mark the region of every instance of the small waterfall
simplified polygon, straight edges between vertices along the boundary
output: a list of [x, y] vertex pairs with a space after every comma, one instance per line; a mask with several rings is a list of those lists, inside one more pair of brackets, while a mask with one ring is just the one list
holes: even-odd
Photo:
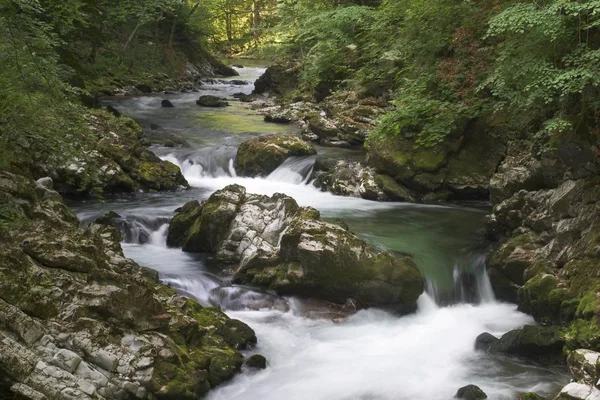
[[294, 184], [307, 184], [312, 172], [316, 157], [290, 157], [283, 162], [275, 171], [268, 175], [267, 180], [284, 182]]
[[113, 224], [121, 233], [122, 238], [124, 243], [145, 244], [149, 244], [166, 247], [166, 237], [171, 217], [150, 216], [129, 215], [114, 219]]
[[178, 156], [172, 153], [161, 157], [162, 160], [171, 162], [179, 167], [186, 179], [199, 179], [205, 177], [237, 176], [234, 167], [233, 162], [236, 152], [236, 148], [227, 146], [220, 146], [201, 149], [192, 154], [186, 154]]
[[[435, 280], [434, 278], [425, 276], [425, 291], [439, 304], [474, 303], [474, 304], [495, 302], [495, 298], [487, 272], [485, 263], [486, 257], [485, 253], [477, 252], [473, 252], [470, 256], [462, 258], [455, 263], [452, 268], [452, 282], [451, 287]], [[445, 290], [440, 287], [441, 285]]]

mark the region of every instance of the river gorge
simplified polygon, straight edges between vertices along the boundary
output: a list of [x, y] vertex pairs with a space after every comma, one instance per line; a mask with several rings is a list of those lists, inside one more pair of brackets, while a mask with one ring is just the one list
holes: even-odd
[[[486, 272], [485, 259], [490, 245], [483, 239], [483, 219], [488, 210], [454, 205], [428, 205], [375, 201], [332, 195], [313, 186], [310, 178], [315, 157], [288, 159], [266, 178], [237, 177], [233, 163], [238, 145], [249, 138], [268, 133], [295, 133], [295, 125], [265, 124], [261, 115], [232, 98], [235, 93], [251, 93], [254, 82], [265, 70], [257, 66], [236, 69], [240, 74], [235, 83], [228, 78], [203, 85], [201, 92], [105, 98], [103, 103], [134, 119], [156, 138], [174, 134], [185, 141], [186, 146], [169, 147], [154, 145], [151, 150], [161, 158], [178, 165], [191, 187], [188, 191], [107, 196], [102, 200], [73, 201], [68, 204], [85, 225], [108, 211], [115, 211], [128, 221], [122, 246], [126, 256], [159, 272], [160, 280], [203, 305], [221, 308], [229, 316], [247, 323], [256, 333], [259, 344], [249, 354], [260, 353], [268, 359], [267, 370], [245, 372], [209, 393], [209, 400], [276, 399], [305, 400], [417, 400], [450, 399], [462, 385], [475, 384], [482, 388], [490, 399], [513, 399], [521, 393], [530, 391], [553, 397], [570, 379], [564, 366], [551, 366], [475, 351], [475, 338], [484, 331], [500, 336], [510, 330], [534, 323], [531, 317], [516, 310], [517, 305], [496, 301]], [[379, 309], [365, 309], [348, 316], [332, 310], [323, 303], [290, 297], [285, 298], [251, 287], [232, 284], [230, 276], [215, 272], [215, 260], [208, 256], [186, 253], [166, 245], [168, 224], [175, 210], [190, 200], [205, 200], [214, 192], [231, 184], [243, 185], [249, 193], [269, 194], [284, 193], [294, 198], [299, 205], [315, 207], [326, 220], [343, 220], [351, 230], [377, 247], [413, 257], [426, 281], [426, 292], [419, 298], [417, 312], [402, 317]], [[231, 107], [210, 109], [196, 106], [199, 95], [227, 97]], [[359, 160], [364, 156], [358, 151], [317, 147], [317, 154]], [[175, 107], [161, 108], [162, 99], [169, 99]]]

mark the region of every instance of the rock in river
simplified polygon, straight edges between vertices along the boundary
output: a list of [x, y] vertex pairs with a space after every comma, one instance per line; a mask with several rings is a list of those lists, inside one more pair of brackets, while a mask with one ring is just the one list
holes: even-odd
[[343, 227], [321, 220], [317, 210], [305, 207], [299, 207], [295, 200], [283, 194], [276, 194], [271, 197], [246, 193], [246, 189], [238, 185], [230, 185], [214, 194], [204, 203], [190, 202], [174, 218], [169, 230], [168, 243], [173, 246], [180, 245], [184, 251], [214, 253], [222, 263], [232, 265], [235, 273], [233, 282], [247, 284], [273, 290], [282, 295], [292, 295], [317, 298], [337, 303], [345, 303], [348, 298], [356, 299], [358, 308], [374, 306], [388, 307], [400, 311], [409, 311], [414, 309], [418, 296], [423, 292], [423, 279], [411, 257], [398, 258], [386, 252], [378, 252], [370, 245]]
[[272, 135], [265, 135], [250, 139], [242, 143], [238, 149], [235, 161], [236, 172], [243, 176], [250, 176], [267, 175], [272, 172], [284, 161], [289, 157], [296, 156], [308, 156], [316, 154], [316, 149], [310, 144], [305, 142], [298, 137], [290, 134], [274, 134]]
[[229, 104], [228, 102], [219, 97], [210, 95], [206, 95], [199, 97], [199, 98], [196, 102], [196, 104], [200, 106], [207, 107], [219, 108], [228, 106]]

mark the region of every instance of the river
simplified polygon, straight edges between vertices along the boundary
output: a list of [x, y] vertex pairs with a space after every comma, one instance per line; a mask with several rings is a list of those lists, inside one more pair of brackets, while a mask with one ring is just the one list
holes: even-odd
[[[256, 331], [259, 345], [248, 353], [260, 353], [268, 358], [268, 368], [263, 371], [242, 373], [228, 384], [211, 391], [208, 400], [422, 400], [451, 399], [458, 388], [467, 384], [476, 384], [486, 392], [489, 399], [516, 399], [519, 394], [530, 390], [549, 397], [569, 381], [566, 369], [484, 354], [474, 350], [475, 337], [484, 331], [497, 335], [533, 322], [532, 318], [517, 311], [515, 305], [496, 302], [484, 269], [486, 243], [481, 239], [484, 211], [454, 206], [431, 206], [402, 203], [380, 203], [354, 198], [335, 196], [315, 189], [307, 179], [313, 159], [290, 159], [267, 178], [242, 178], [236, 176], [232, 162], [237, 146], [249, 137], [267, 133], [294, 132], [295, 126], [264, 123], [260, 115], [231, 99], [231, 107], [220, 109], [199, 108], [194, 101], [206, 93], [230, 98], [236, 92], [251, 93], [255, 79], [265, 71], [262, 67], [237, 69], [247, 84], [234, 84], [228, 79], [203, 86], [202, 92], [105, 99], [110, 104], [160, 137], [174, 133], [186, 140], [190, 147], [152, 147], [157, 155], [178, 165], [192, 187], [188, 192], [124, 195], [72, 204], [72, 208], [85, 223], [110, 210], [115, 210], [130, 221], [130, 228], [123, 246], [126, 255], [141, 265], [157, 269], [162, 280], [203, 304], [220, 307], [231, 317], [244, 321]], [[320, 210], [323, 218], [342, 218], [353, 231], [380, 247], [413, 256], [427, 281], [427, 291], [419, 300], [417, 313], [400, 317], [375, 309], [361, 311], [347, 318], [333, 318], [320, 304], [292, 298], [279, 298], [252, 288], [232, 286], [228, 277], [218, 276], [213, 271], [210, 258], [166, 247], [166, 229], [175, 209], [192, 199], [204, 200], [213, 192], [231, 183], [242, 184], [250, 192], [269, 194], [283, 192], [295, 198], [300, 205], [310, 205]], [[170, 99], [175, 108], [160, 108], [161, 99]], [[343, 156], [361, 158], [361, 153], [344, 151]], [[318, 148], [319, 153], [335, 154], [337, 150]]]

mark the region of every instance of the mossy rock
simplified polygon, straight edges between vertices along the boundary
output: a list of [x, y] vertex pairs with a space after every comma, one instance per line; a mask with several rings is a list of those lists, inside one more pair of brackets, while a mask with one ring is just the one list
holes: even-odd
[[525, 392], [527, 393], [522, 393], [519, 398], [521, 400], [544, 400], [546, 399], [533, 392]]
[[482, 400], [487, 399], [488, 396], [478, 386], [474, 385], [468, 385], [459, 389], [454, 397], [458, 399], [469, 400]]
[[310, 156], [316, 154], [316, 149], [310, 144], [305, 142], [297, 136], [286, 134], [276, 134], [260, 136], [243, 142], [238, 149], [235, 161], [235, 168], [237, 173], [243, 176], [266, 176], [272, 172], [288, 158], [294, 156]]
[[267, 361], [265, 357], [259, 354], [255, 354], [247, 358], [244, 364], [247, 368], [256, 369], [266, 369], [267, 367]]
[[257, 94], [270, 93], [276, 95], [283, 95], [293, 91], [297, 88], [298, 82], [298, 67], [290, 64], [275, 64], [267, 68], [264, 74], [257, 79], [254, 84], [254, 89], [253, 93]]
[[203, 95], [205, 96], [200, 96], [198, 100], [196, 100], [196, 104], [200, 106], [207, 107], [216, 108], [220, 108], [229, 106], [229, 103], [221, 98], [216, 96], [210, 95]]
[[499, 353], [507, 355], [522, 357], [545, 361], [552, 360], [560, 360], [562, 357], [562, 351], [565, 344], [565, 339], [558, 327], [545, 327], [532, 325], [528, 325], [522, 328], [510, 331], [502, 336], [498, 341], [491, 344], [488, 350], [491, 353]]
[[[548, 274], [540, 274], [529, 280], [518, 292], [518, 302], [519, 310], [531, 314], [538, 322], [558, 324], [569, 321], [573, 316], [565, 315], [564, 309], [562, 313], [561, 308], [564, 302], [568, 300], [567, 289], [559, 287], [559, 281], [554, 275]], [[564, 306], [570, 309], [567, 301]], [[569, 318], [565, 320], [562, 318]]]
[[238, 211], [237, 205], [243, 201], [246, 189], [238, 185], [231, 185], [224, 189], [216, 192], [211, 196], [212, 200], [201, 205], [195, 201], [186, 203], [179, 214], [174, 217], [169, 227], [167, 238], [167, 244], [171, 246], [181, 246], [184, 251], [193, 252], [216, 252], [223, 240], [227, 237], [229, 226]]
[[566, 341], [566, 345], [568, 349], [573, 350], [583, 348], [596, 351], [600, 351], [600, 326], [596, 315], [589, 320], [577, 319], [571, 322], [567, 327], [563, 329], [563, 334]]

